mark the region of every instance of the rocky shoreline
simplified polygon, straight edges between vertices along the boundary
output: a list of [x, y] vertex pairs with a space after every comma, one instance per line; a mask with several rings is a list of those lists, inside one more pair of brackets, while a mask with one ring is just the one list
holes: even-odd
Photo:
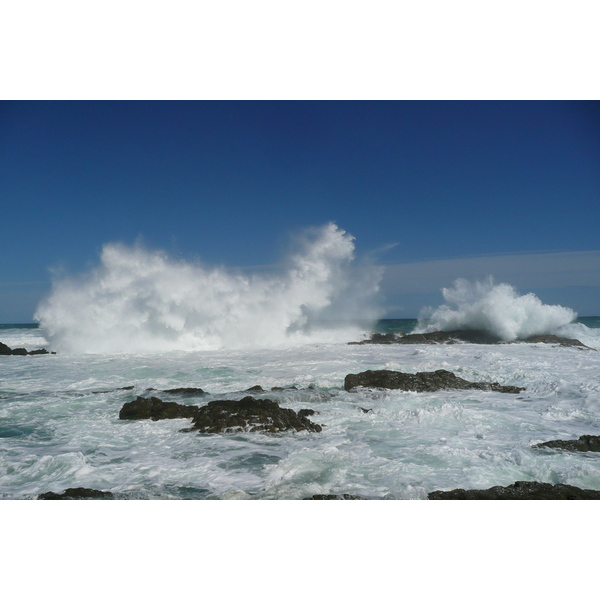
[[389, 333], [385, 334], [372, 332], [370, 338], [356, 342], [349, 342], [349, 345], [388, 344], [452, 344], [463, 343], [486, 344], [529, 343], [543, 343], [593, 350], [577, 339], [565, 338], [554, 335], [536, 335], [512, 342], [507, 342], [483, 330], [457, 330], [453, 331], [438, 331], [426, 333]]

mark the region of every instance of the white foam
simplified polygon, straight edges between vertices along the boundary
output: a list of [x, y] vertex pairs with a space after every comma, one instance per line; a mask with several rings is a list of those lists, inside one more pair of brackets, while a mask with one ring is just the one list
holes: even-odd
[[571, 323], [578, 317], [572, 309], [556, 305], [546, 305], [534, 294], [519, 295], [514, 287], [506, 283], [494, 284], [492, 277], [482, 281], [471, 282], [464, 279], [457, 279], [452, 288], [443, 288], [442, 292], [446, 303], [434, 309], [428, 308], [421, 311], [417, 332], [458, 330], [462, 329], [485, 330], [506, 341], [525, 338], [532, 335], [553, 334]]
[[354, 238], [331, 222], [324, 226], [306, 231], [301, 242], [301, 250], [287, 261], [287, 269], [278, 275], [249, 275], [171, 258], [163, 252], [148, 250], [139, 245], [132, 247], [114, 243], [106, 245], [102, 250], [100, 266], [84, 276], [62, 278], [54, 282], [50, 296], [40, 304], [35, 315], [54, 349], [77, 353], [146, 352], [172, 350], [197, 350], [244, 347], [269, 347], [323, 338], [331, 340], [332, 332], [323, 333], [322, 319], [333, 316], [339, 320], [378, 318], [374, 303], [381, 275], [380, 269], [354, 266]]

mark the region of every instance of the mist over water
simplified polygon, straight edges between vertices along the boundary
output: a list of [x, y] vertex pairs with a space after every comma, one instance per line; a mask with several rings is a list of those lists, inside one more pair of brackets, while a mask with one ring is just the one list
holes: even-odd
[[[333, 223], [305, 231], [299, 241], [300, 250], [285, 261], [285, 268], [277, 274], [248, 276], [242, 273], [171, 258], [165, 252], [148, 250], [139, 245], [131, 247], [116, 243], [108, 244], [102, 250], [99, 266], [87, 274], [54, 280], [50, 296], [39, 305], [35, 316], [54, 350], [77, 353], [151, 352], [158, 351], [282, 346], [310, 340], [333, 339], [337, 332], [323, 323], [330, 319], [345, 323], [366, 319], [375, 321], [381, 315], [375, 302], [383, 270], [374, 266], [357, 266], [354, 259], [354, 238]], [[353, 333], [336, 331], [347, 339], [360, 329], [356, 326]]]
[[464, 279], [457, 279], [451, 288], [443, 288], [442, 292], [446, 303], [434, 309], [430, 307], [423, 309], [419, 317], [419, 324], [415, 331], [420, 332], [462, 330], [484, 330], [497, 336], [504, 341], [513, 341], [534, 335], [562, 333], [577, 317], [577, 313], [571, 309], [556, 305], [546, 305], [534, 294], [519, 295], [514, 287], [506, 283], [495, 284], [491, 277], [481, 282], [471, 282]]

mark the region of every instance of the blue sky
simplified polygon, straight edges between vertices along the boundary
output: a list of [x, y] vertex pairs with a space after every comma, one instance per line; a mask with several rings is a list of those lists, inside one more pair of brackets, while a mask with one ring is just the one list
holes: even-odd
[[416, 317], [421, 305], [442, 303], [441, 286], [450, 286], [457, 277], [479, 278], [489, 275], [516, 286], [521, 293], [532, 291], [544, 302], [567, 305], [583, 315], [600, 314], [600, 106], [599, 102], [507, 101], [384, 101], [337, 101], [36, 102], [5, 101], [0, 103], [0, 196], [2, 203], [0, 282], [0, 322], [31, 322], [38, 302], [50, 290], [51, 268], [78, 273], [96, 264], [103, 244], [115, 241], [131, 244], [141, 238], [149, 248], [159, 248], [178, 258], [201, 258], [205, 263], [248, 268], [275, 264], [282, 256], [290, 233], [333, 220], [356, 238], [356, 255], [373, 257], [386, 268], [381, 290], [388, 317]]

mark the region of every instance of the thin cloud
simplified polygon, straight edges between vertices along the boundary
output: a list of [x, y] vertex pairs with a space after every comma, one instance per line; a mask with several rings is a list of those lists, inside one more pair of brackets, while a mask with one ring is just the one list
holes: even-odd
[[389, 294], [411, 294], [435, 292], [452, 284], [456, 278], [479, 279], [492, 275], [496, 281], [509, 283], [519, 288], [534, 288], [538, 289], [582, 286], [589, 287], [600, 286], [600, 251], [583, 251], [579, 252], [564, 252], [482, 256], [386, 265], [382, 283], [382, 292]]

